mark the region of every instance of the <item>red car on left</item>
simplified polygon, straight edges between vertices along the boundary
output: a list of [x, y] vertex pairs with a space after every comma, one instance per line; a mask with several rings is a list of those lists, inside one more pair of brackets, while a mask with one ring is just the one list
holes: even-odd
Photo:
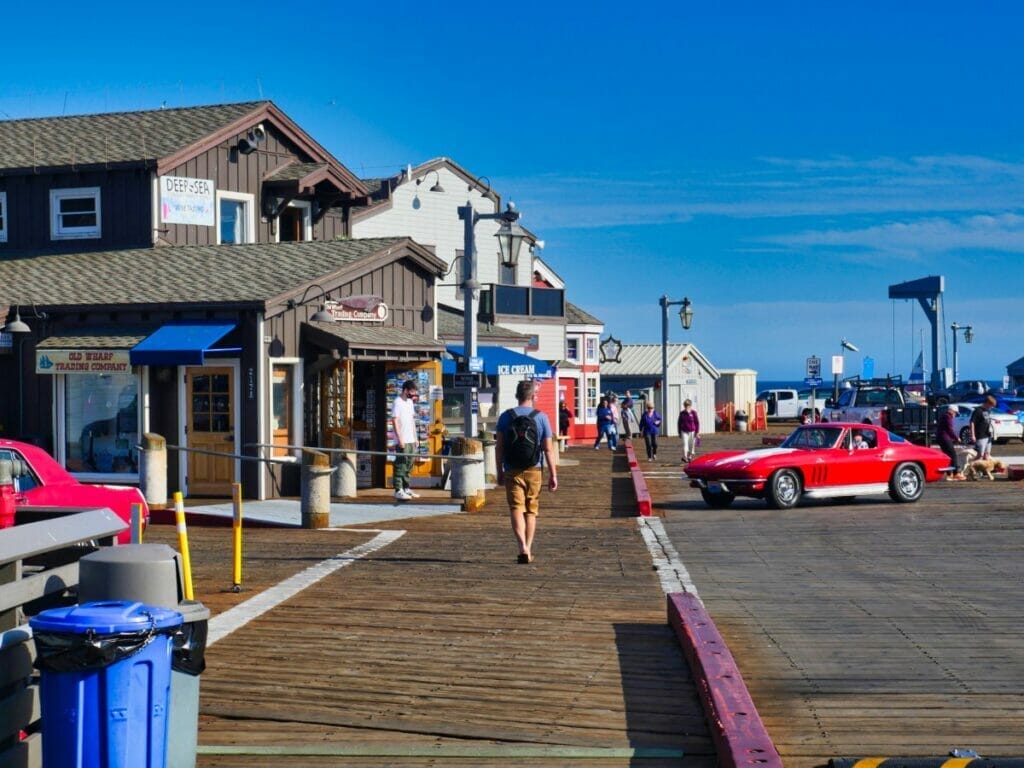
[[[14, 474], [14, 502], [16, 507], [51, 507], [75, 509], [107, 507], [130, 525], [132, 504], [142, 504], [143, 525], [148, 524], [149, 510], [142, 493], [138, 488], [127, 486], [81, 484], [44, 450], [34, 445], [12, 440], [0, 439], [0, 460], [15, 460], [15, 465], [23, 470]], [[127, 530], [118, 536], [118, 543], [129, 543], [131, 533]]]

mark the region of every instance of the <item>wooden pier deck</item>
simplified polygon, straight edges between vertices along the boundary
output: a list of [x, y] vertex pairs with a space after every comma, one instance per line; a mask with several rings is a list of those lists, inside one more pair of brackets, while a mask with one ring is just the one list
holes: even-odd
[[[695, 491], [681, 482], [678, 467], [658, 467], [646, 473], [656, 508], [708, 610], [737, 661], [753, 700], [787, 768], [819, 767], [834, 757], [895, 756], [942, 757], [955, 747], [972, 748], [985, 757], [1022, 757], [1024, 746], [1024, 484], [1005, 480], [931, 484], [918, 504], [898, 505], [883, 497], [861, 498], [850, 504], [811, 504], [786, 511], [770, 510], [760, 501], [738, 500], [727, 510], [709, 510]], [[760, 435], [726, 435], [706, 438], [705, 449], [759, 445]], [[997, 455], [1024, 453], [1019, 442], [995, 447]], [[678, 441], [668, 441], [676, 457]]]
[[[242, 595], [223, 591], [231, 582], [231, 529], [191, 527], [190, 541], [197, 598], [219, 614], [289, 576], [373, 539], [377, 529], [406, 531], [396, 541], [337, 570], [209, 647], [202, 680], [199, 767], [381, 765], [679, 766], [705, 768], [715, 764], [714, 751], [694, 685], [666, 617], [665, 598], [634, 517], [635, 505], [624, 455], [575, 447], [564, 454], [557, 493], [544, 492], [533, 565], [518, 565], [502, 492], [490, 492], [484, 512], [415, 519], [337, 531], [247, 529]], [[176, 543], [172, 526], [152, 526], [146, 541]]]

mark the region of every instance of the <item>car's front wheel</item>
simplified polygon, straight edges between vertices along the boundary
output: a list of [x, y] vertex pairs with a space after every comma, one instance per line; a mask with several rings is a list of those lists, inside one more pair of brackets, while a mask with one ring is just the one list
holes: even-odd
[[968, 444], [972, 443], [970, 430], [969, 426], [966, 426], [961, 429], [960, 434], [960, 442], [964, 444]]
[[894, 470], [889, 483], [889, 495], [895, 501], [901, 503], [914, 502], [920, 498], [924, 489], [924, 473], [918, 465], [908, 462], [898, 465]]
[[728, 492], [712, 492], [706, 489], [701, 489], [701, 496], [708, 506], [714, 509], [723, 509], [729, 507], [733, 502], [735, 498], [735, 494]]
[[791, 469], [780, 469], [770, 477], [767, 500], [770, 506], [777, 509], [789, 509], [797, 506], [802, 494], [801, 482], [797, 473]]

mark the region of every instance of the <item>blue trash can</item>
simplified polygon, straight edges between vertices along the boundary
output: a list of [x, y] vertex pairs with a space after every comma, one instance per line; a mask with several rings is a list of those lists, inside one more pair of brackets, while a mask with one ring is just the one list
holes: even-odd
[[165, 766], [171, 675], [172, 640], [182, 624], [183, 616], [175, 611], [128, 601], [102, 601], [45, 611], [30, 619], [41, 677], [43, 768], [161, 768]]

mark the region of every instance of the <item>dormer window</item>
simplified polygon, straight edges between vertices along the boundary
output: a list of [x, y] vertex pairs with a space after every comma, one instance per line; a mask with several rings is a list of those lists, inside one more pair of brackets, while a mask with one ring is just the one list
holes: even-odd
[[101, 236], [101, 196], [99, 187], [56, 189], [50, 191], [51, 223], [51, 240], [98, 238]]

